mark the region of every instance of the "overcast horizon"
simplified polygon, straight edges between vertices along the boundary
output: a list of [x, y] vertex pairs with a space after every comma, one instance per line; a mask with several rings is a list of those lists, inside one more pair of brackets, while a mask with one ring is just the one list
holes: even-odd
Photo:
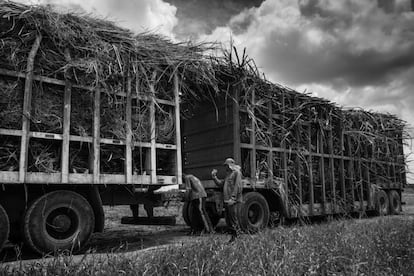
[[252, 0], [233, 0], [229, 1], [213, 0], [121, 0], [18, 0], [23, 3], [50, 4], [66, 10], [84, 11], [108, 18], [137, 33], [150, 30], [164, 35], [174, 40], [216, 41], [228, 45], [231, 38], [239, 50], [246, 48], [249, 56], [253, 58], [268, 80], [288, 86], [300, 92], [309, 91], [314, 95], [325, 98], [345, 107], [358, 107], [378, 112], [392, 113], [405, 120], [410, 124], [410, 131], [413, 136], [414, 112], [414, 56], [414, 0], [342, 0], [338, 1], [318, 0]]

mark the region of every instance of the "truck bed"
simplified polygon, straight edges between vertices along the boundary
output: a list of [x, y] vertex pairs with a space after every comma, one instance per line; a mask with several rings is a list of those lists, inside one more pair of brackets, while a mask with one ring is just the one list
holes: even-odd
[[[103, 109], [100, 110], [102, 100], [110, 91], [81, 86], [73, 86], [67, 81], [35, 75], [31, 78], [34, 85], [45, 87], [54, 89], [55, 94], [60, 95], [62, 104], [61, 117], [62, 126], [59, 132], [39, 131], [34, 128], [29, 116], [21, 116], [22, 122], [14, 127], [0, 128], [0, 137], [10, 148], [7, 153], [14, 152], [14, 163], [0, 172], [0, 183], [11, 184], [23, 183], [44, 184], [128, 184], [161, 185], [176, 184], [180, 182], [181, 169], [180, 128], [178, 99], [154, 99], [148, 95], [132, 93], [130, 86], [129, 91], [119, 92], [115, 95], [122, 103], [123, 111], [126, 125], [125, 129], [134, 127], [131, 117], [134, 101], [147, 106], [150, 112], [145, 113], [150, 129], [148, 131], [150, 136], [144, 141], [133, 140], [131, 132], [126, 131], [125, 137], [103, 137], [100, 132], [102, 127]], [[77, 120], [72, 116], [77, 107], [73, 105], [73, 96], [80, 92], [89, 94], [91, 99], [91, 134], [76, 135], [71, 128], [71, 120]], [[173, 118], [174, 132], [172, 140], [165, 142], [160, 142], [156, 135], [157, 127], [156, 120], [161, 112], [169, 112], [169, 116]], [[14, 93], [23, 95], [22, 100], [27, 104], [21, 103], [21, 113], [28, 114], [37, 108], [31, 101], [36, 101], [35, 95], [27, 95], [27, 91], [17, 91], [24, 86], [16, 84]], [[54, 161], [53, 165], [36, 167], [33, 163], [41, 161], [39, 156], [33, 156], [32, 148], [34, 142], [45, 148], [45, 152], [40, 152]], [[27, 82], [27, 75], [23, 73], [4, 69], [0, 69], [0, 78], [16, 82]], [[1, 162], [7, 162], [11, 159], [2, 151]], [[72, 166], [74, 162], [82, 163], [83, 168]], [[104, 171], [116, 167], [118, 171]], [[101, 162], [108, 162], [105, 168]], [[165, 108], [159, 112], [160, 107]]]

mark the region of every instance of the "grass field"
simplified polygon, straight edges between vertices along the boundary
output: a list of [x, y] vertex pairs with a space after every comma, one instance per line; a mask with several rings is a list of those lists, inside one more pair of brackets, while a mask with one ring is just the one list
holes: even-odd
[[[229, 237], [221, 234], [203, 236], [188, 242], [184, 241], [152, 250], [137, 251], [133, 254], [114, 254], [74, 256], [61, 256], [44, 261], [16, 264], [9, 266], [7, 264], [0, 267], [0, 274], [29, 275], [167, 275], [414, 275], [414, 189], [408, 189], [403, 196], [405, 214], [398, 216], [377, 217], [365, 219], [352, 219], [333, 221], [326, 223], [301, 226], [280, 227], [266, 230], [255, 235], [243, 235], [233, 243], [227, 243]], [[113, 215], [109, 214], [108, 219], [115, 221], [116, 214], [113, 208]], [[122, 209], [126, 216], [129, 209]]]
[[115, 255], [102, 258], [98, 256], [75, 261], [72, 257], [60, 257], [48, 262], [36, 262], [16, 267], [2, 267], [3, 273], [41, 275], [171, 275], [413, 275], [414, 269], [414, 218], [410, 216], [396, 216], [370, 219], [337, 221], [318, 225], [283, 227], [267, 230], [255, 235], [244, 235], [231, 244], [226, 243], [228, 237], [221, 235], [212, 235], [196, 242], [166, 247], [155, 251], [146, 251], [131, 258], [123, 255]]

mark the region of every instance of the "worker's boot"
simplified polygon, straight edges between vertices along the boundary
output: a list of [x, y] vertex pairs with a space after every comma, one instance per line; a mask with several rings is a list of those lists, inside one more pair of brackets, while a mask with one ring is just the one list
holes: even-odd
[[132, 212], [132, 216], [135, 218], [138, 218], [139, 214], [139, 205], [137, 204], [134, 204], [130, 205], [130, 208]]

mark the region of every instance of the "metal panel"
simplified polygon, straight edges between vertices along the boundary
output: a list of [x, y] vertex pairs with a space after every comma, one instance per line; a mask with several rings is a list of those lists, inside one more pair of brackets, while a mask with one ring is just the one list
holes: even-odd
[[311, 126], [309, 126], [308, 129], [308, 134], [309, 138], [308, 145], [308, 149], [309, 153], [308, 158], [308, 165], [309, 182], [310, 202], [309, 204], [310, 208], [310, 215], [313, 215], [314, 209], [314, 191], [313, 182], [312, 163], [312, 155], [313, 155], [311, 151], [312, 147], [311, 142]]
[[[290, 216], [289, 211], [290, 209], [288, 205], [289, 203], [289, 192], [288, 173], [287, 154], [287, 149], [286, 140], [284, 139], [283, 138], [281, 146], [284, 150], [282, 153], [282, 161], [283, 175], [285, 188], [285, 192], [283, 196], [286, 210], [288, 213]], [[285, 93], [283, 93], [282, 102], [283, 106], [283, 110], [287, 110], [285, 108]], [[285, 116], [283, 116], [282, 123], [283, 129], [285, 129]]]
[[[63, 130], [62, 153], [61, 165], [62, 175], [62, 183], [68, 183], [69, 179], [68, 177], [69, 171], [69, 157], [70, 135], [70, 125], [71, 105], [71, 101], [72, 83], [70, 82], [69, 69], [68, 67], [65, 71], [65, 75], [66, 81], [65, 79], [64, 99], [63, 122]], [[65, 57], [68, 62], [70, 61], [70, 54], [68, 48], [65, 51]]]
[[339, 177], [341, 189], [343, 203], [347, 202], [346, 201], [346, 191], [345, 174], [344, 155], [344, 148], [345, 144], [344, 139], [343, 122], [343, 119], [341, 116], [340, 121], [340, 134], [339, 132], [340, 138], [340, 152], [341, 158], [339, 159], [340, 165], [339, 173]]
[[94, 91], [94, 106], [93, 117], [94, 115], [93, 122], [93, 152], [92, 163], [93, 181], [94, 185], [99, 183], [100, 165], [100, 103], [101, 93], [99, 90], [95, 90], [97, 91]]
[[[326, 201], [326, 185], [325, 166], [324, 162], [325, 158], [324, 157], [320, 157], [322, 158], [319, 158], [319, 166], [320, 176], [322, 187], [322, 203], [324, 206], [327, 202]], [[323, 138], [323, 133], [322, 135], [320, 128], [317, 133], [319, 148], [320, 151], [319, 152], [324, 155]]]
[[336, 192], [335, 173], [334, 166], [333, 149], [334, 151], [333, 144], [333, 137], [332, 128], [329, 129], [328, 138], [328, 147], [330, 156], [329, 160], [329, 164], [330, 178], [331, 185], [332, 203], [333, 201], [332, 207], [334, 207], [334, 213], [336, 210], [337, 205], [336, 202], [337, 199]]
[[[156, 169], [157, 165], [156, 154], [156, 127], [155, 102], [151, 100], [150, 105], [150, 142], [151, 146], [150, 151], [150, 163], [151, 179], [151, 183], [155, 184], [157, 180], [156, 177]], [[150, 83], [150, 89], [153, 97], [155, 98], [155, 94], [154, 85]], [[154, 80], [156, 76], [155, 72], [154, 71], [153, 78]]]
[[239, 96], [239, 92], [237, 89], [234, 93], [234, 98], [232, 106], [233, 116], [233, 122], [232, 120], [233, 128], [233, 136], [232, 134], [233, 142], [233, 155], [234, 159], [237, 164], [241, 164], [241, 156], [240, 135], [240, 115]]
[[[256, 120], [254, 115], [251, 119], [251, 124], [250, 126], [251, 130], [250, 137], [250, 142], [252, 146], [252, 148], [250, 156], [250, 175], [253, 180], [257, 180], [256, 173], [256, 145]], [[251, 114], [255, 114], [255, 108], [254, 110], [255, 104], [255, 91], [253, 88], [251, 98], [251, 102], [252, 110], [250, 110]]]
[[[348, 163], [347, 172], [349, 180], [351, 190], [352, 206], [351, 204], [352, 209], [354, 207], [353, 202], [355, 202], [355, 187], [354, 166], [354, 161], [352, 158]], [[349, 136], [348, 135], [346, 140], [348, 145], [348, 156], [350, 156], [352, 155], [351, 150], [351, 141]]]
[[175, 126], [176, 134], [175, 138], [176, 146], [176, 177], [177, 175], [178, 184], [182, 184], [182, 163], [181, 142], [181, 136], [180, 111], [179, 98], [180, 92], [179, 79], [176, 72], [175, 72], [174, 77], [174, 95], [175, 105], [174, 109], [175, 115], [175, 120], [176, 128]]
[[229, 157], [233, 157], [235, 151], [240, 150], [240, 148], [234, 146], [234, 125], [233, 116], [234, 108], [233, 104], [234, 102], [232, 98], [222, 98], [215, 101], [221, 103], [220, 107], [211, 102], [206, 102], [200, 103], [201, 108], [196, 109], [192, 118], [182, 121], [183, 155], [183, 168], [185, 172], [193, 174], [203, 180], [211, 179], [210, 171], [214, 168], [221, 169], [223, 161]]
[[[268, 125], [268, 129], [269, 133], [273, 133], [273, 129], [272, 116], [273, 112], [272, 103], [273, 102], [269, 101], [267, 106], [268, 110], [268, 115], [267, 113], [269, 120]], [[268, 154], [268, 158], [269, 176], [272, 177], [273, 177], [273, 151], [269, 150]], [[273, 147], [273, 143], [272, 139], [270, 139], [269, 144], [270, 147]], [[300, 197], [300, 202], [301, 200], [301, 195]]]
[[28, 56], [27, 63], [25, 84], [24, 97], [23, 107], [22, 124], [22, 129], [21, 146], [19, 164], [19, 181], [24, 184], [26, 175], [28, 159], [29, 133], [30, 129], [30, 115], [32, 92], [32, 86], [35, 57], [39, 49], [42, 38], [41, 34], [38, 34], [33, 44], [30, 52]]
[[132, 91], [132, 82], [131, 77], [132, 76], [128, 75], [127, 82], [127, 87], [126, 104], [125, 109], [126, 107], [125, 113], [127, 129], [126, 128], [125, 155], [125, 179], [127, 184], [131, 184], [132, 182], [132, 174], [133, 176], [132, 167], [132, 147], [133, 149], [132, 140], [132, 104], [132, 100], [131, 95]]

